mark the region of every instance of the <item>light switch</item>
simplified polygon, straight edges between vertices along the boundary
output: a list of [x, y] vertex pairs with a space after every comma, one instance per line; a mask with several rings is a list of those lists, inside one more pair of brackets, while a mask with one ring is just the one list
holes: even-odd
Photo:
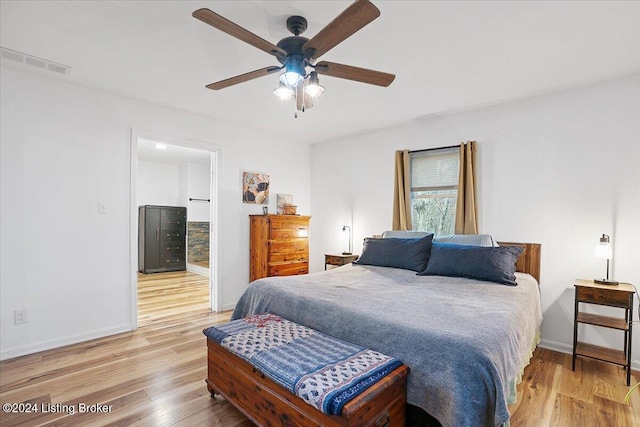
[[107, 214], [107, 208], [105, 203], [98, 203], [98, 213], [101, 214]]

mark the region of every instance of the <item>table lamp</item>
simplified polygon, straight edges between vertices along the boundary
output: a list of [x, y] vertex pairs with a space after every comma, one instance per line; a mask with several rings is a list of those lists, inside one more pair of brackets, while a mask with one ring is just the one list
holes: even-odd
[[594, 283], [606, 285], [618, 285], [618, 281], [609, 280], [609, 262], [612, 257], [612, 249], [610, 243], [610, 237], [604, 233], [600, 239], [599, 244], [595, 247], [594, 254], [595, 257], [601, 259], [606, 259], [607, 261], [606, 277], [603, 279], [594, 279]]
[[348, 228], [349, 236], [349, 244], [348, 251], [343, 252], [342, 254], [345, 255], [351, 255], [352, 253], [352, 242], [351, 227], [346, 225], [344, 225], [342, 230], [346, 232]]

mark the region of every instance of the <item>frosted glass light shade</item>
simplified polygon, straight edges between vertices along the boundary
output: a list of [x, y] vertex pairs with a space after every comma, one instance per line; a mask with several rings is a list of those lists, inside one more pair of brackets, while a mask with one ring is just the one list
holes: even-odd
[[313, 85], [311, 84], [305, 88], [305, 92], [310, 96], [314, 98], [316, 98], [320, 96], [324, 91], [324, 87], [318, 84]]
[[273, 93], [280, 99], [284, 101], [291, 99], [294, 93], [293, 89], [285, 85], [284, 83], [280, 82], [279, 87], [274, 90]]
[[612, 249], [609, 243], [601, 243], [596, 246], [594, 250], [594, 255], [596, 258], [603, 259], [611, 259], [612, 257]]
[[324, 87], [319, 84], [319, 79], [316, 71], [311, 72], [308, 84], [305, 88], [306, 93], [313, 98], [319, 97], [325, 91]]
[[612, 258], [612, 249], [610, 243], [610, 238], [607, 234], [603, 234], [599, 241], [599, 245], [596, 246], [594, 250], [594, 257], [601, 259], [606, 259], [608, 260]]
[[298, 73], [294, 71], [287, 71], [280, 76], [280, 81], [286, 85], [290, 87], [293, 87], [297, 85], [303, 78], [303, 76]]

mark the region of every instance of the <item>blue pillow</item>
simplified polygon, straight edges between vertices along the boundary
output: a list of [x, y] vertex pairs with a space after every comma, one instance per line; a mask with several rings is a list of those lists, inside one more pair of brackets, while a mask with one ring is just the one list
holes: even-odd
[[516, 246], [490, 247], [467, 246], [433, 242], [427, 268], [417, 274], [421, 276], [432, 275], [462, 277], [493, 282], [513, 286], [517, 285], [515, 275], [515, 265], [518, 258], [524, 249]]
[[419, 272], [425, 269], [429, 256], [433, 235], [432, 233], [420, 239], [410, 238], [365, 238], [362, 254], [353, 264], [368, 265], [399, 268]]

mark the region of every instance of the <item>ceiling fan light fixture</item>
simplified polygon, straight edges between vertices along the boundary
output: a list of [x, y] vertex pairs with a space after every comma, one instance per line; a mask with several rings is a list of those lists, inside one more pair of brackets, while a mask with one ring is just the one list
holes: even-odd
[[299, 58], [293, 57], [288, 57], [285, 61], [285, 71], [280, 77], [280, 81], [286, 85], [290, 87], [294, 87], [300, 82], [304, 79], [306, 73], [305, 70], [305, 65], [303, 60]]
[[316, 71], [310, 72], [309, 82], [305, 88], [306, 93], [313, 98], [317, 98], [324, 93], [325, 88], [319, 84], [319, 79]]
[[291, 99], [294, 93], [293, 89], [282, 82], [280, 82], [278, 88], [276, 88], [273, 92], [280, 100], [285, 101]]
[[298, 73], [294, 71], [287, 71], [280, 76], [280, 81], [286, 85], [290, 87], [295, 87], [299, 82], [303, 80], [303, 76]]

